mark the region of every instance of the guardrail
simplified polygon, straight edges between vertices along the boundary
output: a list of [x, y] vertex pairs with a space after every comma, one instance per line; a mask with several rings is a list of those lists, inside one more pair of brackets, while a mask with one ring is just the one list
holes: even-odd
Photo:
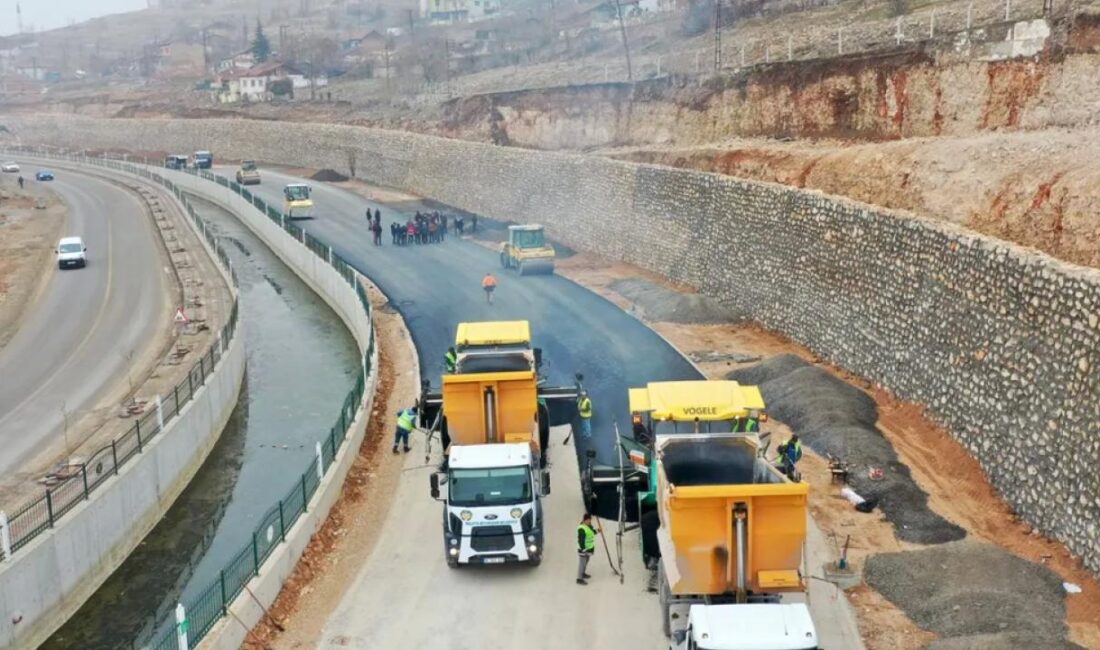
[[[244, 589], [249, 580], [258, 575], [263, 564], [301, 515], [307, 512], [309, 502], [345, 440], [371, 374], [375, 337], [372, 329], [355, 384], [345, 399], [338, 418], [327, 434], [315, 443], [316, 455], [283, 497], [269, 509], [253, 532], [251, 538], [220, 571], [217, 579], [203, 589], [197, 597], [177, 606], [174, 616], [168, 617], [153, 628], [152, 638], [131, 641], [131, 648], [159, 650], [187, 650], [196, 646], [221, 618], [226, 616], [231, 603]], [[367, 318], [373, 317], [367, 292], [357, 280], [354, 268], [328, 246], [293, 223], [284, 214], [232, 180], [205, 170], [181, 170], [228, 188], [248, 201], [258, 210], [331, 266], [354, 288]], [[51, 152], [41, 147], [10, 148], [13, 153], [17, 153], [93, 165], [139, 175], [169, 187], [188, 207], [189, 214], [201, 224], [181, 190], [167, 179], [143, 165], [135, 165], [123, 160]], [[212, 236], [206, 230], [208, 241]]]
[[[38, 536], [55, 527], [60, 519], [82, 502], [86, 501], [110, 477], [118, 474], [121, 467], [138, 454], [159, 434], [191, 399], [196, 391], [204, 385], [237, 330], [238, 302], [234, 299], [227, 322], [219, 332], [217, 340], [190, 370], [187, 377], [165, 395], [156, 397], [156, 407], [136, 419], [132, 428], [95, 452], [72, 474], [53, 487], [47, 488], [44, 494], [15, 509], [9, 518], [0, 511], [0, 552], [7, 561]], [[141, 175], [164, 186], [181, 199], [187, 211], [229, 272], [235, 287], [238, 282], [221, 244], [171, 182], [156, 175], [146, 173]]]

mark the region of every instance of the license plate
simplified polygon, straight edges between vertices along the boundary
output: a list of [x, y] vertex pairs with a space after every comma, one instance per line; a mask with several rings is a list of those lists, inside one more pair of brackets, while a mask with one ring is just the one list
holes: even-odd
[[497, 564], [506, 562], [504, 558], [486, 558], [483, 563], [490, 564]]

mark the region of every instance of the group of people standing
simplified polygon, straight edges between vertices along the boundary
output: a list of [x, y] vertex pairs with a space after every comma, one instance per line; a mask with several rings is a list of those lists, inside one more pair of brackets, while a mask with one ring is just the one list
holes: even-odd
[[[429, 244], [443, 242], [453, 219], [454, 232], [461, 236], [465, 234], [465, 217], [461, 215], [450, 216], [437, 211], [423, 212], [417, 211], [414, 216], [403, 224], [396, 220], [390, 224], [391, 242], [395, 245]], [[379, 209], [372, 211], [367, 208], [366, 213], [368, 229], [372, 234], [373, 245], [382, 246], [382, 236], [381, 213]], [[474, 214], [471, 218], [471, 232], [476, 232], [478, 218]]]
[[448, 228], [448, 216], [439, 212], [429, 213], [422, 213], [418, 210], [414, 217], [403, 224], [395, 221], [391, 226], [392, 244], [399, 245], [441, 243], [445, 238]]

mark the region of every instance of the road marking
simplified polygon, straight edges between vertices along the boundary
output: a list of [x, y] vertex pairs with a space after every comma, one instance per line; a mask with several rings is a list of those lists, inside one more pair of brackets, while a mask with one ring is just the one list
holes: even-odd
[[106, 312], [112, 291], [113, 279], [113, 256], [111, 252], [113, 248], [113, 229], [112, 222], [108, 218], [107, 223], [107, 268], [106, 289], [99, 309], [91, 326], [82, 340], [61, 365], [42, 382], [37, 389], [18, 404], [9, 410], [8, 414], [0, 418], [0, 424], [16, 413], [28, 402], [34, 399], [47, 389], [56, 377], [68, 368], [83, 349], [96, 331]]

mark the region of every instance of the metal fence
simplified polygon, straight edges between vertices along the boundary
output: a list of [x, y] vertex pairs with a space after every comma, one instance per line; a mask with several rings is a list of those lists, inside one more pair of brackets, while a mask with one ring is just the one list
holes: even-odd
[[[138, 417], [127, 432], [94, 452], [79, 467], [73, 466], [71, 473], [57, 484], [46, 489], [44, 494], [16, 508], [7, 520], [7, 540], [13, 555], [39, 535], [54, 527], [69, 511], [88, 499], [109, 477], [117, 475], [123, 466], [146, 447], [178, 414], [210, 376], [236, 332], [239, 303], [234, 299], [227, 322], [219, 332], [216, 340], [191, 368], [186, 378], [165, 394], [157, 397], [154, 408]], [[180, 198], [188, 213], [227, 268], [236, 287], [236, 278], [228, 264], [228, 258], [220, 243], [173, 184], [157, 175], [146, 172], [141, 175], [161, 184]]]

